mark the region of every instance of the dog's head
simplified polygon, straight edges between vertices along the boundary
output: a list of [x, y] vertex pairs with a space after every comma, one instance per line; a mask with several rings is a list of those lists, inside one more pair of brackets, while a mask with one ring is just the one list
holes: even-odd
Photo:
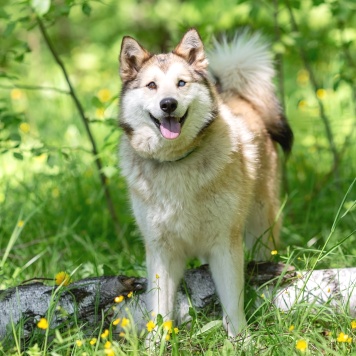
[[174, 160], [191, 148], [195, 141], [212, 121], [216, 115], [216, 105], [211, 85], [207, 78], [207, 68], [208, 62], [205, 56], [203, 44], [196, 30], [191, 29], [184, 36], [172, 53], [152, 55], [130, 36], [123, 39], [120, 56], [120, 74], [123, 84], [121, 96], [121, 111], [120, 124], [126, 133], [132, 146], [140, 155], [161, 160]]

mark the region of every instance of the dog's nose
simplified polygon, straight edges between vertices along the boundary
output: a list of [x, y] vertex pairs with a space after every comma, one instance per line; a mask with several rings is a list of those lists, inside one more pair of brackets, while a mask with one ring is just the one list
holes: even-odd
[[175, 111], [178, 105], [178, 101], [176, 99], [168, 97], [161, 100], [160, 105], [161, 109], [165, 112], [169, 114], [170, 114]]

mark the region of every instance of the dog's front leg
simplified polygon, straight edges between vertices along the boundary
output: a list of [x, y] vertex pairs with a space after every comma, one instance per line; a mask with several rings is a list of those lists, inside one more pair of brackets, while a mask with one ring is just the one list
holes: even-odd
[[178, 253], [174, 254], [168, 249], [164, 249], [156, 245], [154, 246], [146, 246], [146, 255], [148, 278], [148, 298], [147, 302], [148, 312], [155, 318], [158, 314], [162, 315], [164, 320], [173, 320], [173, 314], [177, 288], [179, 282], [183, 275], [185, 260]]
[[244, 259], [242, 241], [241, 236], [234, 240], [227, 240], [225, 236], [221, 238], [222, 243], [214, 248], [210, 255], [209, 262], [212, 274], [223, 309], [223, 324], [229, 336], [233, 337], [243, 329], [246, 325], [246, 320], [244, 310]]

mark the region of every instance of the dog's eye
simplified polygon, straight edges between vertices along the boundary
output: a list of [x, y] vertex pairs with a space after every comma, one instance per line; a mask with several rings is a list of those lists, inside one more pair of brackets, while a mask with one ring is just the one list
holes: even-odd
[[147, 84], [147, 87], [152, 90], [157, 88], [156, 84], [154, 83], [156, 82], [149, 82], [151, 83]]
[[186, 82], [182, 80], [179, 80], [178, 85], [178, 87], [182, 87], [185, 86]]

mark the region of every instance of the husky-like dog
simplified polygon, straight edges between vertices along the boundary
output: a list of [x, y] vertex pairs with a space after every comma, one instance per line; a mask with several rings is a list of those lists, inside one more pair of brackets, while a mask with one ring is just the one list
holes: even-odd
[[247, 248], [256, 250], [259, 259], [268, 255], [278, 241], [280, 228], [279, 209], [279, 169], [276, 141], [287, 152], [291, 150], [293, 136], [275, 95], [272, 79], [274, 72], [267, 48], [258, 35], [242, 34], [229, 43], [225, 40], [208, 55], [209, 65], [200, 36], [194, 28], [187, 32], [174, 50], [166, 54], [152, 55], [130, 36], [123, 39], [120, 57], [120, 74], [122, 82], [120, 125], [125, 132], [121, 140], [120, 159], [122, 174], [127, 178], [134, 215], [145, 241], [149, 292], [148, 311], [172, 320], [177, 285], [182, 277], [187, 259], [197, 256], [208, 262], [224, 311], [223, 324], [229, 335], [234, 336], [246, 326], [244, 310], [244, 259], [243, 238]]

